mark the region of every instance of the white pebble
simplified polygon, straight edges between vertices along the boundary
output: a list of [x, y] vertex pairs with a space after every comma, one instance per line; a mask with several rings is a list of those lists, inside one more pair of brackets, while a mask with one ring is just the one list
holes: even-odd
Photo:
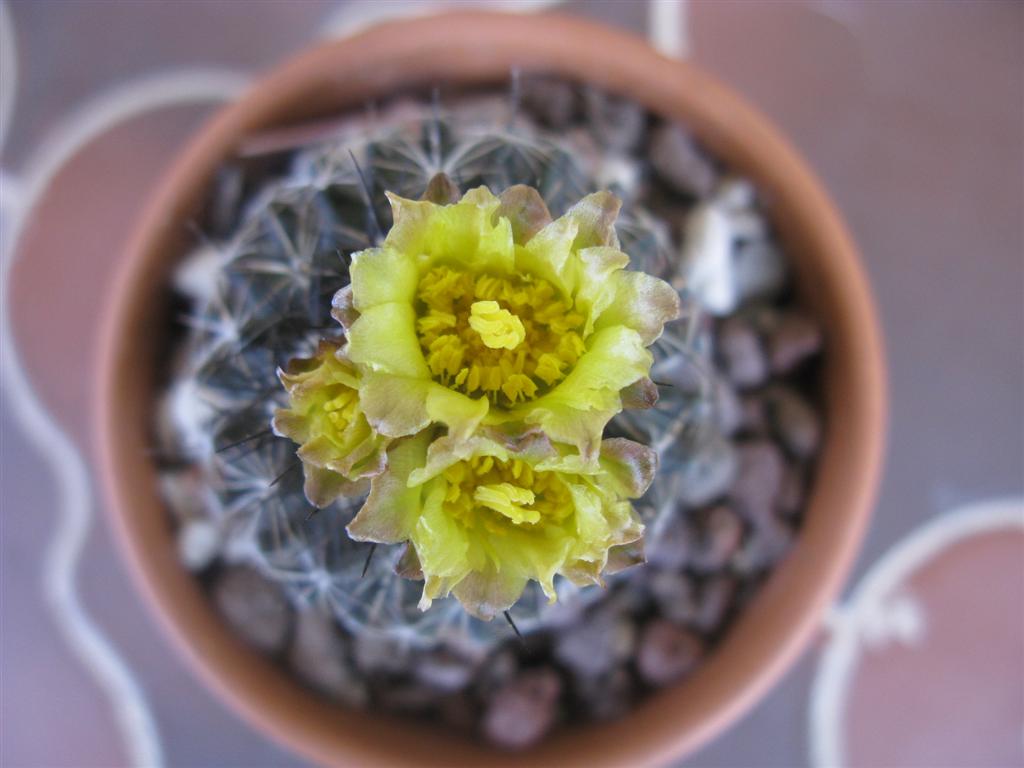
[[220, 538], [217, 528], [210, 521], [201, 519], [192, 519], [183, 524], [179, 530], [177, 542], [179, 557], [184, 566], [190, 570], [199, 571], [209, 565], [216, 556], [220, 547]]
[[181, 263], [174, 273], [173, 284], [175, 289], [200, 305], [204, 305], [213, 298], [216, 290], [218, 278], [222, 273], [223, 255], [217, 248], [210, 244], [205, 244], [192, 251]]
[[699, 302], [706, 310], [716, 315], [725, 315], [730, 313], [738, 306], [739, 298], [732, 260], [733, 234], [730, 218], [720, 207], [710, 204], [698, 205], [688, 216], [685, 225], [685, 239], [683, 247], [683, 262], [688, 284]]

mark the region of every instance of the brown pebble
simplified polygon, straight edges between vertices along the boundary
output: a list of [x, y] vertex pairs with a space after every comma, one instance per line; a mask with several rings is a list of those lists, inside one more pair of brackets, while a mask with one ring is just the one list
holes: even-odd
[[689, 564], [694, 570], [705, 572], [718, 570], [726, 566], [739, 549], [744, 535], [744, 524], [738, 515], [727, 505], [719, 505], [695, 516], [698, 542], [693, 548]]
[[691, 631], [679, 627], [665, 619], [653, 619], [644, 628], [636, 661], [638, 673], [645, 682], [653, 686], [661, 687], [679, 680], [693, 669], [703, 654], [703, 645], [699, 637]]
[[806, 494], [807, 474], [803, 465], [791, 463], [787, 467], [784, 473], [776, 506], [777, 511], [786, 518], [792, 517], [800, 512], [803, 508]]
[[653, 130], [649, 145], [649, 158], [653, 169], [658, 176], [676, 192], [700, 199], [709, 195], [716, 181], [716, 173], [712, 164], [696, 145], [687, 131], [677, 124], [664, 124]]
[[768, 341], [770, 363], [773, 372], [780, 375], [789, 373], [820, 350], [822, 345], [822, 332], [820, 326], [813, 320], [803, 314], [795, 313], [787, 313], [781, 319], [771, 334]]
[[683, 572], [665, 570], [657, 572], [650, 576], [649, 586], [660, 615], [674, 622], [682, 624], [693, 620], [697, 610], [697, 596], [692, 577]]
[[695, 626], [706, 634], [713, 634], [717, 633], [735, 601], [737, 583], [734, 577], [724, 574], [720, 574], [705, 580], [701, 586], [698, 607], [694, 622]]
[[632, 654], [635, 644], [636, 635], [635, 626], [628, 615], [618, 614], [611, 610], [592, 612], [583, 622], [560, 633], [554, 644], [554, 657], [577, 676], [594, 677], [605, 674], [618, 662]]
[[578, 681], [574, 689], [575, 697], [580, 707], [596, 720], [605, 721], [620, 717], [629, 711], [636, 697], [636, 682], [632, 674], [626, 667], [622, 666], [597, 679]]
[[765, 381], [768, 373], [767, 360], [758, 335], [750, 325], [737, 318], [731, 318], [722, 324], [718, 337], [718, 357], [726, 375], [733, 384], [742, 390], [757, 387]]
[[523, 78], [521, 86], [521, 97], [523, 106], [537, 117], [540, 122], [551, 128], [564, 129], [571, 123], [577, 111], [578, 106], [576, 93], [572, 85], [566, 81], [547, 77], [529, 76]]
[[742, 397], [740, 406], [741, 412], [739, 430], [741, 434], [752, 436], [762, 436], [768, 432], [768, 420], [765, 402], [761, 395], [755, 394]]
[[558, 715], [558, 702], [562, 689], [562, 681], [557, 672], [548, 667], [525, 672], [497, 691], [486, 707], [482, 723], [483, 732], [487, 739], [496, 745], [508, 749], [523, 749], [536, 743], [548, 733], [555, 723]]
[[345, 644], [333, 619], [313, 606], [309, 606], [297, 612], [296, 628], [288, 653], [288, 663], [298, 676], [311, 687], [351, 706], [362, 706], [366, 703], [367, 695], [365, 684], [356, 674], [347, 659]]
[[730, 492], [739, 512], [756, 525], [758, 519], [772, 514], [780, 491], [785, 464], [781, 451], [774, 443], [764, 440], [755, 440], [739, 444], [737, 449], [738, 461], [738, 471]]
[[769, 415], [777, 436], [791, 454], [799, 459], [810, 459], [817, 453], [821, 442], [821, 424], [816, 410], [802, 397], [790, 388], [780, 386], [772, 388], [767, 397]]
[[275, 653], [282, 650], [290, 630], [292, 610], [282, 589], [252, 568], [241, 566], [227, 569], [217, 581], [213, 588], [214, 601], [229, 624], [248, 642], [257, 649], [267, 653]]
[[658, 535], [645, 542], [645, 551], [648, 564], [667, 569], [678, 569], [683, 567], [689, 560], [692, 543], [692, 534], [688, 523], [684, 516], [685, 511], [682, 507], [677, 507]]

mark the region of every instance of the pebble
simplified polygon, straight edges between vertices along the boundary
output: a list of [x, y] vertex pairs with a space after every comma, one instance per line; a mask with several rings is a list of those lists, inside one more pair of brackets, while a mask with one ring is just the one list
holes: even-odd
[[734, 481], [737, 469], [737, 461], [734, 447], [731, 441], [719, 435], [711, 435], [706, 439], [699, 452], [687, 458], [690, 459], [676, 470], [679, 474], [676, 490], [679, 500], [689, 507], [700, 507], [709, 504], [727, 492]]
[[173, 273], [173, 288], [198, 306], [205, 306], [213, 296], [216, 290], [222, 269], [228, 257], [218, 246], [212, 243], [207, 243], [198, 246], [181, 261]]
[[697, 607], [696, 592], [693, 579], [684, 572], [668, 570], [663, 570], [649, 576], [649, 585], [660, 615], [676, 623], [684, 624], [692, 621], [696, 614]]
[[315, 607], [309, 606], [298, 611], [295, 632], [288, 653], [288, 663], [300, 678], [313, 688], [350, 706], [358, 707], [367, 704], [368, 695], [364, 681], [357, 676], [347, 659], [345, 643], [333, 620]]
[[751, 209], [734, 211], [730, 213], [730, 221], [734, 238], [741, 241], [752, 242], [750, 241], [762, 242], [768, 235], [768, 224], [764, 216], [757, 211]]
[[389, 674], [395, 674], [407, 671], [412, 655], [406, 645], [372, 634], [364, 632], [355, 634], [353, 638], [353, 657], [357, 668], [363, 673], [369, 675], [380, 673]]
[[731, 212], [739, 212], [753, 208], [756, 204], [757, 194], [753, 183], [748, 179], [732, 176], [721, 179], [714, 192], [714, 199], [724, 209]]
[[685, 508], [677, 506], [673, 511], [669, 520], [653, 535], [648, 535], [644, 545], [647, 559], [647, 567], [653, 566], [665, 569], [681, 569], [688, 562], [690, 554], [692, 537], [689, 525], [684, 517]]
[[821, 442], [821, 424], [816, 410], [802, 397], [789, 387], [778, 386], [772, 388], [767, 397], [767, 410], [776, 434], [791, 455], [799, 459], [809, 459], [818, 453]]
[[742, 520], [729, 506], [719, 505], [697, 516], [696, 529], [698, 533], [698, 539], [689, 562], [692, 569], [701, 572], [709, 572], [724, 569], [739, 550], [743, 540], [745, 528]]
[[733, 235], [730, 219], [724, 210], [712, 204], [702, 204], [694, 207], [685, 218], [681, 259], [688, 287], [702, 307], [716, 317], [731, 314], [739, 304], [740, 296], [733, 263]]
[[787, 313], [781, 318], [768, 339], [769, 357], [772, 370], [775, 374], [782, 375], [790, 373], [802, 363], [818, 353], [822, 345], [822, 332], [818, 323], [801, 313]]
[[517, 655], [510, 647], [506, 646], [501, 648], [483, 662], [478, 668], [478, 672], [474, 684], [479, 695], [486, 696], [510, 683], [519, 670], [519, 663]]
[[734, 559], [733, 564], [736, 571], [746, 574], [760, 573], [773, 566], [788, 552], [794, 537], [794, 532], [791, 527], [774, 515], [769, 515], [761, 520], [744, 543], [743, 547]]
[[715, 184], [717, 175], [713, 165], [709, 159], [696, 145], [689, 133], [678, 124], [662, 124], [652, 131], [648, 152], [649, 159], [654, 172], [674, 191], [684, 195], [696, 198], [703, 198], [709, 196]]
[[419, 656], [416, 660], [413, 672], [414, 676], [417, 681], [438, 691], [451, 692], [462, 690], [471, 682], [475, 669], [472, 663], [446, 649], [439, 649]]
[[487, 705], [482, 722], [483, 733], [495, 745], [509, 749], [523, 749], [536, 743], [549, 732], [557, 720], [559, 699], [562, 691], [562, 680], [556, 671], [550, 668], [540, 668], [524, 672], [508, 684], [496, 692]]
[[596, 677], [606, 673], [619, 662], [629, 657], [635, 648], [636, 638], [636, 628], [629, 616], [620, 614], [611, 606], [606, 610], [592, 611], [582, 623], [566, 629], [557, 636], [553, 648], [554, 656], [561, 664], [580, 677]]
[[292, 610], [282, 589], [249, 566], [235, 566], [229, 568], [217, 579], [213, 589], [214, 600], [221, 613], [236, 632], [255, 648], [269, 654], [275, 654], [284, 648], [292, 624]]
[[737, 447], [738, 463], [738, 471], [729, 495], [736, 504], [737, 510], [756, 526], [761, 519], [771, 515], [780, 492], [785, 463], [780, 449], [772, 442], [765, 440], [755, 440], [742, 443]]
[[719, 429], [724, 435], [731, 436], [742, 428], [745, 414], [739, 397], [735, 390], [728, 382], [721, 378], [717, 378], [714, 383], [712, 404], [714, 408], [715, 420]]
[[546, 77], [527, 77], [521, 80], [521, 98], [523, 106], [545, 126], [556, 129], [564, 129], [572, 122], [577, 112], [578, 106], [576, 91], [570, 83], [558, 79]]
[[617, 154], [604, 154], [594, 169], [594, 174], [595, 181], [599, 188], [609, 190], [621, 199], [628, 201], [634, 198], [640, 186], [643, 176], [643, 171], [640, 164], [626, 156]]
[[608, 721], [622, 716], [628, 712], [636, 697], [636, 681], [627, 667], [623, 665], [598, 678], [578, 681], [574, 687], [575, 698], [579, 706], [592, 718], [599, 721]]
[[739, 304], [758, 299], [774, 297], [786, 285], [787, 271], [786, 263], [778, 248], [769, 240], [754, 240], [740, 244], [733, 253], [733, 270], [732, 275]]
[[734, 385], [742, 389], [749, 389], [761, 385], [766, 380], [769, 371], [766, 356], [759, 337], [751, 326], [738, 318], [730, 318], [723, 323], [718, 336], [718, 358], [725, 374]]
[[194, 518], [182, 523], [177, 532], [177, 542], [179, 559], [186, 568], [193, 571], [201, 571], [208, 567], [219, 554], [221, 545], [220, 534], [217, 527], [207, 518]]
[[653, 619], [644, 628], [636, 661], [639, 676], [648, 684], [659, 687], [678, 681], [694, 668], [703, 654], [703, 643], [695, 633], [662, 619]]
[[717, 574], [706, 579], [701, 585], [697, 610], [693, 622], [696, 627], [706, 634], [714, 634], [719, 630], [733, 604], [736, 595], [737, 585], [735, 578], [727, 574]]
[[766, 407], [763, 397], [758, 394], [744, 395], [741, 399], [741, 420], [739, 432], [746, 435], [759, 436], [765, 435], [768, 430], [768, 421]]
[[615, 96], [597, 88], [585, 87], [583, 91], [585, 122], [602, 145], [609, 149], [627, 153], [638, 145], [644, 133], [647, 118], [644, 110], [633, 101]]
[[785, 470], [776, 504], [777, 511], [784, 517], [788, 519], [797, 515], [802, 511], [806, 498], [807, 472], [802, 465], [790, 463]]

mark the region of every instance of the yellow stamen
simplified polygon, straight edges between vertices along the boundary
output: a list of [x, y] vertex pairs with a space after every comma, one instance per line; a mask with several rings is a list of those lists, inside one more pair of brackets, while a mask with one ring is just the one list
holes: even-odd
[[499, 484], [478, 486], [475, 490], [473, 497], [477, 503], [501, 514], [508, 518], [515, 524], [536, 523], [540, 520], [540, 511], [526, 508], [521, 505], [530, 505], [534, 503], [536, 497], [532, 491], [507, 483]]
[[469, 320], [470, 327], [479, 334], [485, 345], [492, 349], [514, 349], [525, 340], [525, 332], [522, 321], [506, 309], [501, 308], [497, 302], [492, 300], [474, 302], [471, 306], [471, 312]]
[[585, 319], [575, 308], [571, 300], [561, 296], [553, 285], [542, 279], [527, 275], [504, 277], [485, 273], [476, 275], [444, 266], [435, 266], [422, 277], [417, 290], [418, 312], [416, 327], [421, 347], [432, 376], [436, 381], [472, 397], [485, 396], [496, 404], [507, 407], [530, 401], [555, 387], [568, 375], [586, 349], [582, 334]]

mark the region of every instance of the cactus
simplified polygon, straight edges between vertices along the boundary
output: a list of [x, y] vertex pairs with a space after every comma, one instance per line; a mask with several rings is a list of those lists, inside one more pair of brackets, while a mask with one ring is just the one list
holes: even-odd
[[[582, 137], [555, 138], [518, 113], [515, 84], [509, 101], [468, 100], [458, 112], [444, 112], [439, 103], [405, 104], [381, 115], [350, 121], [343, 129], [292, 152], [288, 172], [266, 183], [241, 212], [232, 233], [198, 247], [179, 271], [177, 285], [188, 304], [180, 350], [175, 359], [157, 431], [160, 451], [193, 468], [213, 494], [201, 514], [217, 527], [224, 561], [250, 564], [281, 585], [298, 605], [314, 603], [329, 610], [349, 633], [369, 633], [423, 648], [445, 643], [486, 648], [508, 637], [508, 626], [469, 618], [453, 599], [439, 600], [425, 613], [417, 609], [420, 587], [394, 574], [401, 565], [402, 549], [355, 542], [343, 531], [364, 499], [344, 496], [319, 512], [306, 501], [294, 443], [269, 432], [270, 417], [286, 398], [274, 372], [293, 358], [311, 356], [321, 338], [338, 339], [342, 330], [330, 318], [331, 296], [348, 282], [349, 255], [379, 243], [390, 224], [384, 191], [418, 199], [436, 174], [444, 173], [462, 190], [483, 185], [497, 192], [518, 183], [536, 187], [556, 217], [578, 199], [604, 186], [584, 160], [589, 150], [572, 143]], [[713, 439], [701, 317], [693, 309], [684, 321], [670, 325], [655, 346], [654, 380], [664, 383], [661, 405], [648, 411], [623, 412], [609, 431], [656, 445], [666, 467], [643, 501], [642, 514], [654, 537], [675, 510], [676, 485]], [[635, 267], [680, 284], [666, 227], [656, 216], [633, 205], [623, 212], [618, 234]], [[550, 607], [534, 583], [512, 610], [522, 633], [542, 627], [564, 604]], [[559, 593], [569, 607], [600, 598], [600, 590], [576, 587], [560, 582]]]

